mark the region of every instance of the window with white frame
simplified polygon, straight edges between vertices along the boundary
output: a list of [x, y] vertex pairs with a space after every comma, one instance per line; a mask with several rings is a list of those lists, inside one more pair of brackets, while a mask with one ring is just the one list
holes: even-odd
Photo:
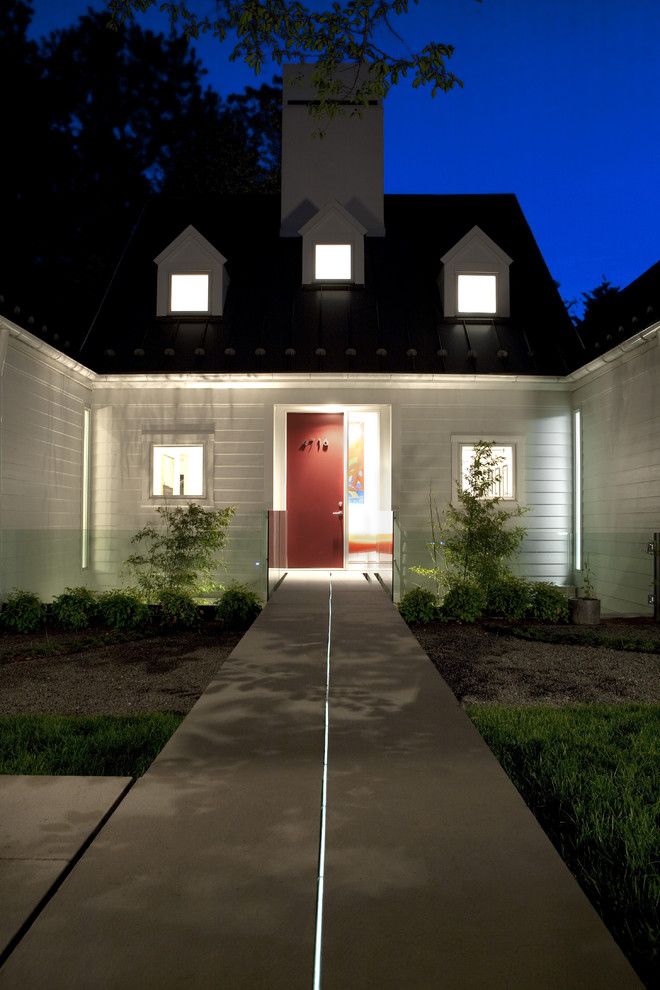
[[[491, 497], [498, 497], [503, 499], [512, 500], [516, 498], [515, 473], [515, 444], [494, 445], [491, 448], [493, 457], [496, 463], [492, 478], [492, 484], [486, 496]], [[460, 443], [460, 474], [462, 490], [466, 490], [468, 485], [469, 472], [475, 458], [475, 443]]]
[[151, 496], [156, 497], [204, 497], [205, 492], [204, 451], [204, 444], [186, 445], [163, 445], [153, 444], [152, 449], [152, 475]]
[[473, 314], [497, 314], [497, 276], [493, 274], [466, 274], [457, 275], [457, 305], [458, 313]]
[[350, 280], [352, 276], [352, 249], [351, 244], [326, 244], [316, 243], [315, 248], [315, 260], [314, 264], [315, 280]]
[[170, 304], [169, 308], [171, 313], [209, 313], [209, 273], [173, 273], [170, 278]]

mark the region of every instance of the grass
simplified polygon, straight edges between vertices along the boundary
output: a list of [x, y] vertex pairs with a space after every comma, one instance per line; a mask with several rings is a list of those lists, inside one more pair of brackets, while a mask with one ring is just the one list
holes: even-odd
[[504, 706], [472, 705], [466, 710], [643, 980], [650, 985], [658, 976], [660, 878], [658, 874], [658, 846], [660, 705], [596, 705], [513, 708]]
[[146, 770], [184, 718], [180, 714], [157, 713], [120, 716], [0, 715], [0, 774], [14, 774], [141, 776]]

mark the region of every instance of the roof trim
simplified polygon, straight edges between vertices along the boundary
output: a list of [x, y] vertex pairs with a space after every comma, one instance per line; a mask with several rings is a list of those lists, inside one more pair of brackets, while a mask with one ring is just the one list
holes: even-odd
[[304, 225], [299, 228], [298, 233], [302, 236], [310, 232], [327, 217], [334, 214], [342, 221], [354, 228], [358, 233], [364, 236], [368, 231], [340, 202], [335, 199], [331, 199], [324, 204]]
[[169, 256], [182, 245], [188, 241], [194, 241], [201, 250], [208, 254], [221, 264], [224, 265], [227, 260], [193, 225], [189, 225], [153, 260], [158, 266], [166, 261]]
[[508, 265], [512, 265], [513, 259], [506, 254], [493, 239], [488, 236], [478, 225], [475, 225], [448, 251], [440, 259], [443, 265], [452, 260], [457, 255], [471, 244], [475, 240], [481, 240], [488, 249], [495, 254], [502, 263]]

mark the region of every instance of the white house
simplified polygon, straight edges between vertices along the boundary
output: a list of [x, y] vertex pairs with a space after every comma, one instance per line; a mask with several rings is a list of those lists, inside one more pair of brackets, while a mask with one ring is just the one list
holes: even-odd
[[604, 329], [601, 347], [579, 341], [516, 199], [511, 195], [383, 195], [382, 107], [373, 102], [360, 115], [334, 118], [320, 141], [307, 113], [312, 91], [286, 73], [284, 92], [282, 194], [191, 201], [154, 199], [134, 232], [88, 336], [76, 355], [53, 345], [51, 335], [0, 311], [0, 392], [1, 591], [24, 587], [49, 597], [67, 585], [116, 586], [132, 533], [152, 519], [155, 505], [195, 501], [205, 506], [237, 505], [230, 550], [230, 573], [265, 589], [267, 567], [353, 567], [393, 575], [396, 596], [410, 583], [407, 567], [425, 561], [429, 487], [440, 503], [451, 499], [470, 445], [480, 438], [496, 442], [507, 461], [504, 496], [530, 506], [519, 573], [569, 586], [578, 582], [587, 553], [605, 611], [652, 615], [653, 557], [645, 549], [660, 525], [660, 363], [657, 273], [621, 293], [621, 325]]

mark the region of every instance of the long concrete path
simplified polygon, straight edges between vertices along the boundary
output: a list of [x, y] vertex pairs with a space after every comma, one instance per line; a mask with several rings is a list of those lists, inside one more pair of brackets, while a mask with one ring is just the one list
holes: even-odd
[[[147, 773], [132, 788], [0, 971], [2, 988], [62, 990], [204, 988], [312, 988], [317, 946], [316, 984], [332, 990], [440, 988], [554, 988], [633, 988], [641, 985], [529, 811], [377, 583], [343, 573], [332, 578], [332, 620], [329, 624], [329, 579], [288, 577]], [[317, 885], [320, 833], [326, 834], [321, 935], [317, 938]], [[321, 828], [327, 709], [327, 815]], [[329, 691], [325, 699], [329, 626]]]

